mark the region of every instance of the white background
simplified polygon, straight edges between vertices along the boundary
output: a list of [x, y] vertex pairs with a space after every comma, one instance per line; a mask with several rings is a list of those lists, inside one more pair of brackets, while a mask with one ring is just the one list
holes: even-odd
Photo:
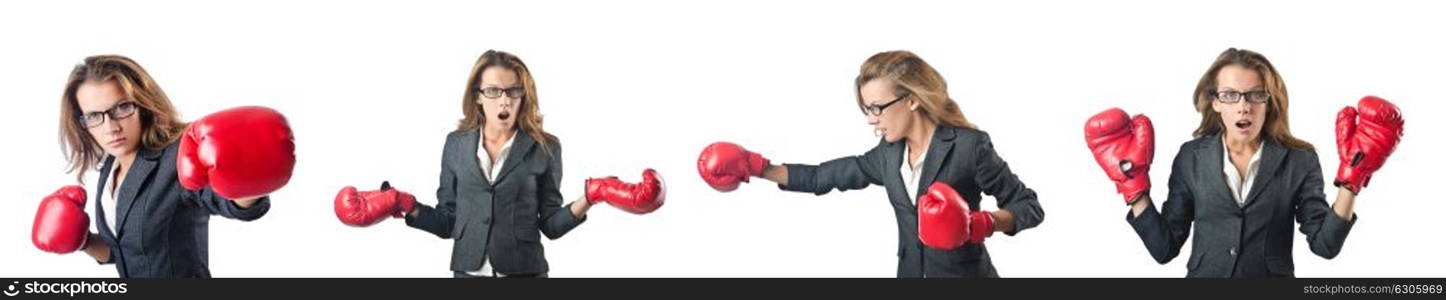
[[[1299, 233], [1294, 247], [1297, 276], [1446, 276], [1440, 217], [1446, 208], [1440, 196], [1442, 85], [1446, 61], [1440, 4], [1390, 1], [1267, 3], [1259, 1], [1182, 3], [1088, 1], [972, 3], [718, 1], [711, 3], [514, 1], [481, 4], [261, 1], [221, 3], [6, 2], [0, 4], [0, 94], [5, 144], [0, 167], [0, 277], [116, 276], [113, 266], [98, 266], [83, 254], [57, 255], [39, 251], [28, 240], [37, 201], [60, 186], [76, 183], [65, 167], [57, 136], [59, 98], [68, 70], [85, 56], [109, 53], [131, 56], [149, 70], [188, 121], [227, 107], [263, 104], [287, 114], [296, 135], [298, 161], [291, 184], [273, 194], [273, 208], [263, 219], [247, 223], [216, 217], [210, 223], [210, 268], [217, 277], [447, 277], [451, 243], [392, 219], [367, 229], [343, 226], [332, 213], [332, 196], [345, 184], [369, 189], [386, 179], [433, 205], [443, 139], [460, 117], [459, 104], [470, 65], [487, 48], [517, 53], [534, 71], [547, 130], [563, 139], [565, 168], [562, 193], [570, 200], [580, 196], [586, 177], [617, 175], [634, 182], [643, 167], [657, 168], [670, 183], [667, 204], [653, 214], [638, 217], [604, 206], [594, 208], [587, 223], [545, 246], [554, 276], [894, 277], [896, 225], [882, 187], [820, 196], [780, 191], [761, 179], [728, 194], [713, 191], [696, 176], [696, 155], [708, 142], [735, 141], [778, 162], [815, 163], [864, 152], [878, 142], [854, 104], [852, 80], [861, 61], [876, 52], [906, 48], [922, 56], [944, 75], [967, 117], [989, 133], [1014, 172], [1037, 193], [1047, 216], [1040, 226], [1012, 237], [997, 235], [988, 242], [1001, 277], [1183, 277], [1189, 246], [1169, 264], [1156, 264], [1124, 219], [1127, 210], [1083, 144], [1082, 127], [1087, 116], [1114, 105], [1152, 116], [1157, 132], [1155, 198], [1162, 199], [1170, 162], [1199, 120], [1189, 100], [1197, 80], [1218, 53], [1231, 46], [1259, 51], [1271, 59], [1289, 85], [1293, 133], [1317, 146], [1327, 181], [1338, 167], [1332, 129], [1336, 110], [1372, 93], [1400, 105], [1407, 120], [1404, 141], [1356, 204], [1360, 217], [1338, 258], [1326, 260], [1312, 254]], [[85, 177], [93, 190], [94, 172]]]

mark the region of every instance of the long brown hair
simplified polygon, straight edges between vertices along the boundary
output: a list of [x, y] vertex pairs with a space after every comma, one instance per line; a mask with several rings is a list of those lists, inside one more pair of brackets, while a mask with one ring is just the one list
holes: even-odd
[[1211, 105], [1218, 87], [1216, 82], [1219, 71], [1227, 66], [1235, 65], [1256, 71], [1264, 81], [1266, 90], [1270, 95], [1267, 105], [1267, 112], [1264, 125], [1262, 129], [1264, 134], [1279, 143], [1293, 149], [1307, 151], [1314, 151], [1313, 145], [1293, 136], [1289, 130], [1288, 113], [1289, 102], [1287, 90], [1282, 78], [1273, 66], [1263, 55], [1249, 50], [1230, 48], [1221, 53], [1200, 80], [1194, 92], [1192, 101], [1195, 108], [1201, 115], [1199, 127], [1194, 131], [1193, 136], [1199, 138], [1222, 132], [1224, 125], [1219, 113], [1214, 111]]
[[479, 96], [477, 90], [480, 86], [482, 71], [494, 66], [512, 70], [520, 80], [525, 91], [517, 112], [518, 124], [524, 132], [540, 143], [545, 151], [549, 151], [548, 144], [558, 142], [557, 138], [543, 130], [543, 119], [539, 108], [537, 92], [533, 78], [525, 64], [516, 56], [503, 51], [493, 50], [488, 50], [479, 57], [472, 68], [466, 84], [462, 101], [462, 110], [465, 117], [459, 121], [457, 131], [477, 130], [485, 125], [485, 114], [482, 110], [482, 106], [476, 102]]
[[142, 130], [139, 146], [149, 150], [162, 149], [178, 139], [185, 126], [167, 96], [146, 70], [130, 58], [117, 55], [97, 55], [86, 58], [72, 70], [67, 81], [61, 101], [59, 129], [63, 153], [67, 156], [68, 172], [75, 172], [78, 181], [84, 182], [83, 177], [86, 171], [97, 167], [105, 155], [100, 145], [79, 120], [82, 114], [76, 95], [78, 89], [83, 83], [115, 81], [126, 95], [125, 101], [133, 101], [139, 109], [138, 113]]
[[887, 79], [895, 83], [895, 94], [900, 95], [910, 95], [920, 103], [926, 117], [937, 124], [976, 129], [976, 126], [966, 119], [956, 101], [949, 97], [945, 80], [936, 70], [918, 56], [908, 51], [899, 50], [878, 53], [867, 59], [860, 68], [860, 72], [855, 81], [856, 102], [860, 107], [865, 105], [860, 90], [864, 84], [875, 79]]

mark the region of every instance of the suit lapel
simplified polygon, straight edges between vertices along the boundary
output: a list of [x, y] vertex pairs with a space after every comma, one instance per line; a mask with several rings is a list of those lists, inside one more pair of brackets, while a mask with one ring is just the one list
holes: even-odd
[[517, 131], [514, 135], [513, 145], [509, 151], [508, 156], [504, 161], [501, 172], [499, 172], [497, 177], [492, 181], [499, 182], [504, 178], [515, 168], [525, 160], [525, 158], [531, 151], [535, 143], [531, 136], [522, 131]]
[[[104, 197], [107, 197], [107, 191], [106, 187], [111, 178], [110, 174], [113, 172], [114, 156], [107, 156], [100, 171], [96, 195], [94, 203], [98, 218], [97, 220], [100, 227], [109, 227], [104, 221], [107, 215], [112, 215], [117, 212], [109, 212], [105, 211], [102, 204]], [[111, 231], [120, 232], [111, 227], [111, 230], [100, 230], [100, 234], [112, 241], [117, 240]]]
[[1280, 165], [1283, 161], [1283, 157], [1285, 153], [1284, 148], [1275, 141], [1268, 137], [1264, 137], [1265, 141], [1262, 147], [1259, 151], [1263, 151], [1261, 159], [1257, 168], [1257, 173], [1246, 199], [1245, 204], [1250, 205], [1259, 195], [1264, 187], [1268, 185], [1275, 177]]
[[946, 157], [951, 152], [954, 145], [955, 132], [950, 128], [939, 126], [935, 131], [927, 151], [918, 187], [909, 187], [917, 190], [915, 196], [922, 195], [935, 180]]
[[[116, 222], [116, 228], [114, 228], [118, 236], [125, 233], [121, 229], [129, 218], [129, 212], [137, 201], [136, 198], [141, 188], [147, 183], [157, 164], [160, 157], [164, 150], [156, 151], [146, 149], [142, 149], [136, 156], [125, 176], [125, 180], [121, 182], [116, 192], [117, 203]], [[105, 176], [109, 177], [109, 173]]]
[[1239, 207], [1234, 202], [1235, 197], [1229, 194], [1231, 190], [1228, 186], [1223, 164], [1224, 150], [1223, 143], [1219, 134], [1208, 136], [1204, 150], [1197, 152], [1196, 159], [1201, 167], [1200, 174], [1201, 178], [1205, 185], [1202, 188], [1215, 194], [1213, 198], [1226, 200], [1234, 207]]
[[885, 187], [894, 186], [904, 187], [898, 190], [903, 196], [891, 196], [890, 199], [902, 205], [910, 205], [911, 201], [907, 192], [906, 183], [899, 172], [893, 171], [900, 167], [906, 154], [902, 143], [888, 143], [885, 141], [881, 141], [881, 147], [884, 147], [884, 164], [881, 169], [885, 170], [883, 178]]
[[491, 184], [481, 169], [479, 158], [479, 150], [481, 130], [472, 130], [462, 136], [458, 150], [454, 155], [461, 155], [453, 159], [471, 163], [458, 163], [452, 165], [459, 166], [473, 178], [477, 178], [481, 182], [490, 186]]

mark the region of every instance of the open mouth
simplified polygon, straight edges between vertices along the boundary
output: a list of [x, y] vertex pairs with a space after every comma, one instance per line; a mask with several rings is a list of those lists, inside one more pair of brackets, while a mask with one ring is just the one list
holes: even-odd
[[1239, 120], [1241, 121], [1237, 121], [1234, 125], [1235, 125], [1237, 129], [1246, 129], [1250, 128], [1253, 124], [1253, 122], [1249, 120]]
[[498, 119], [501, 120], [508, 120], [510, 117], [511, 113], [507, 111], [503, 111], [498, 114]]

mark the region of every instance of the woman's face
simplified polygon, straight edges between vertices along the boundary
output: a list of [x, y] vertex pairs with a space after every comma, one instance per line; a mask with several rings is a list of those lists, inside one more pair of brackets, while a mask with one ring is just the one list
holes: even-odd
[[[482, 91], [477, 98], [477, 103], [482, 106], [485, 121], [484, 126], [488, 127], [508, 129], [514, 128], [518, 114], [524, 91], [516, 72], [506, 68], [493, 66], [483, 70], [479, 87]], [[492, 94], [497, 98], [490, 98], [488, 94]]]
[[[907, 136], [907, 132], [913, 121], [913, 111], [918, 105], [916, 100], [910, 96], [896, 102], [889, 103], [898, 99], [901, 95], [896, 94], [894, 81], [887, 79], [875, 79], [867, 82], [861, 87], [859, 92], [865, 106], [864, 111], [869, 124], [874, 126], [876, 133], [879, 133], [886, 142], [892, 143], [903, 139]], [[878, 115], [874, 115], [869, 107], [878, 107], [887, 105]]]
[[[1257, 103], [1246, 100], [1242, 94], [1238, 102], [1226, 104], [1219, 99], [1212, 100], [1212, 108], [1220, 114], [1224, 127], [1226, 139], [1239, 142], [1253, 142], [1257, 140], [1264, 125], [1268, 102]], [[1232, 92], [1243, 93], [1267, 91], [1260, 74], [1254, 70], [1237, 65], [1229, 65], [1224, 67], [1218, 72], [1216, 80], [1217, 93]], [[1267, 97], [1267, 101], [1274, 101]]]
[[[88, 128], [88, 132], [107, 154], [119, 157], [134, 154], [139, 143], [141, 131], [140, 112], [141, 108], [134, 106], [133, 100], [129, 99], [116, 81], [112, 80], [105, 81], [88, 81], [79, 85], [75, 94], [82, 115], [98, 116], [101, 122], [97, 124], [82, 122], [82, 126], [96, 125]], [[120, 116], [119, 120], [112, 116]]]

